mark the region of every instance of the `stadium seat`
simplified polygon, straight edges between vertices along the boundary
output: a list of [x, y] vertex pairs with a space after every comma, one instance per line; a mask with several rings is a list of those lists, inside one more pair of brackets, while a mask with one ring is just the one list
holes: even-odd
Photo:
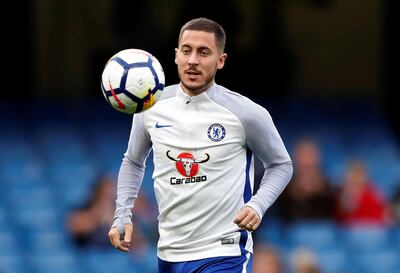
[[[35, 187], [36, 185], [40, 185], [44, 175], [43, 166], [41, 159], [36, 155], [32, 154], [28, 151], [19, 151], [22, 153], [18, 155], [18, 158], [13, 158], [15, 154], [11, 155], [6, 159], [2, 162], [0, 161], [0, 178], [4, 184], [14, 188], [21, 187]], [[6, 156], [10, 153], [5, 152]]]
[[299, 222], [292, 225], [287, 229], [286, 234], [288, 242], [292, 247], [297, 247], [301, 246], [309, 248], [315, 250], [328, 249], [334, 247], [337, 243], [337, 233], [336, 226], [332, 222], [328, 221], [302, 221], [304, 222]]
[[12, 230], [11, 229], [7, 230], [3, 227], [1, 231], [0, 229], [0, 257], [3, 256], [13, 255], [17, 255], [21, 252], [19, 241], [17, 238], [18, 234]]
[[397, 248], [399, 253], [400, 253], [400, 227], [399, 225], [395, 227], [393, 231], [391, 240], [393, 243]]
[[253, 234], [256, 243], [262, 243], [270, 245], [273, 245], [281, 247], [285, 247], [286, 242], [284, 239], [284, 229], [285, 227], [279, 219], [269, 218], [271, 217], [266, 217], [261, 223], [261, 225]]
[[59, 189], [55, 192], [60, 199], [60, 206], [64, 207], [65, 212], [78, 208], [85, 206], [91, 193], [90, 188], [86, 187], [78, 187], [74, 188], [64, 187], [66, 188], [61, 188]]
[[27, 246], [32, 254], [38, 254], [36, 255], [51, 253], [56, 253], [61, 251], [64, 252], [68, 252], [73, 251], [73, 247], [70, 240], [64, 230], [60, 229], [58, 230], [40, 231], [36, 231], [30, 232], [27, 236]]
[[[5, 208], [2, 206], [6, 206], [4, 205], [6, 204], [0, 203], [0, 233], [6, 226], [6, 221], [7, 217]], [[0, 198], [2, 197], [0, 194]]]
[[344, 228], [341, 231], [342, 236], [341, 237], [343, 243], [350, 251], [361, 252], [368, 252], [372, 250], [381, 249], [386, 249], [390, 244], [390, 230], [384, 226], [378, 225], [366, 225], [358, 225], [350, 227]]
[[23, 188], [25, 187], [10, 188], [7, 195], [8, 205], [13, 209], [24, 209], [28, 208], [33, 209], [44, 209], [56, 207], [57, 203], [53, 196], [53, 193], [48, 185], [37, 185], [33, 187], [29, 187]]
[[53, 162], [48, 164], [50, 169], [49, 174], [54, 182], [58, 186], [72, 186], [89, 185], [93, 183], [95, 178], [98, 173], [96, 167], [89, 161], [77, 161], [64, 159], [66, 160], [62, 163], [57, 163]]
[[84, 252], [80, 258], [84, 265], [90, 272], [101, 273], [126, 272], [137, 273], [144, 273], [137, 267], [133, 266], [132, 258], [128, 254], [120, 252], [110, 248], [106, 250], [94, 249], [89, 250]]
[[135, 251], [132, 252], [131, 259], [133, 262], [133, 267], [140, 269], [141, 272], [149, 272], [149, 273], [158, 271], [158, 261], [157, 254], [156, 245], [153, 245], [148, 247], [150, 248], [143, 253], [135, 253]]
[[3, 273], [33, 273], [33, 269], [28, 265], [20, 261], [23, 261], [23, 257], [14, 253], [10, 253], [12, 254], [0, 254], [0, 272]]
[[348, 259], [346, 251], [341, 247], [336, 244], [336, 247], [332, 247], [328, 250], [325, 250], [321, 249], [316, 253], [318, 261], [318, 263], [320, 266], [322, 270], [321, 271], [325, 273], [338, 273], [347, 272], [346, 270], [348, 266], [348, 263], [350, 263], [349, 259]]
[[60, 251], [56, 252], [51, 252], [29, 255], [29, 261], [31, 265], [35, 272], [58, 273], [73, 272], [80, 273], [84, 272], [79, 265], [76, 260], [75, 256], [69, 252], [65, 252]]
[[400, 253], [395, 249], [391, 249], [389, 248], [385, 250], [374, 250], [367, 253], [358, 253], [351, 255], [351, 260], [355, 267], [359, 268], [359, 272], [378, 273], [400, 273]]
[[16, 222], [20, 227], [22, 229], [28, 232], [37, 231], [41, 231], [56, 230], [62, 227], [64, 220], [60, 214], [59, 214], [57, 209], [53, 208], [44, 208], [36, 209], [28, 207], [24, 207], [14, 211], [13, 215]]

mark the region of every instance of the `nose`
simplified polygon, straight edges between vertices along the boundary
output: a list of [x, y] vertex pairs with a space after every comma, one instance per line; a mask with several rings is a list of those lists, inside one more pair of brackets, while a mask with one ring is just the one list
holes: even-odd
[[197, 53], [193, 51], [190, 55], [188, 60], [188, 64], [191, 65], [193, 65], [198, 64], [198, 60]]

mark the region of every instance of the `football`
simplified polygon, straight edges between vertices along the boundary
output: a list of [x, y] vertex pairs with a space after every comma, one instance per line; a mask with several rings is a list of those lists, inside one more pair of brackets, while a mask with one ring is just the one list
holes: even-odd
[[146, 51], [138, 49], [125, 49], [112, 56], [105, 65], [102, 73], [101, 84], [101, 88], [104, 96], [108, 103], [115, 109], [121, 112], [129, 114], [139, 113], [148, 109], [157, 102], [161, 95], [165, 85], [165, 77], [163, 69], [158, 60], [151, 54]]

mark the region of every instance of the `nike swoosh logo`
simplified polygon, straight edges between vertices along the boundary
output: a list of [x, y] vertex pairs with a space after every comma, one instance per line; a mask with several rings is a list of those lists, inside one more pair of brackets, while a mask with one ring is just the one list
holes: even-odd
[[157, 122], [155, 125], [155, 128], [160, 128], [171, 127], [174, 125], [162, 125]]

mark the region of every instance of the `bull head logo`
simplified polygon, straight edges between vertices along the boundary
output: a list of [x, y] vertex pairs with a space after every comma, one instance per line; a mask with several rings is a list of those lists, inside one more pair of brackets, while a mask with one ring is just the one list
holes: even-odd
[[210, 157], [209, 154], [205, 153], [206, 157], [205, 159], [200, 160], [196, 158], [190, 153], [185, 152], [180, 154], [175, 158], [170, 155], [170, 151], [169, 149], [166, 153], [167, 156], [170, 160], [175, 161], [176, 168], [179, 172], [181, 174], [186, 177], [191, 177], [196, 175], [199, 169], [199, 164], [203, 163], [208, 161]]

